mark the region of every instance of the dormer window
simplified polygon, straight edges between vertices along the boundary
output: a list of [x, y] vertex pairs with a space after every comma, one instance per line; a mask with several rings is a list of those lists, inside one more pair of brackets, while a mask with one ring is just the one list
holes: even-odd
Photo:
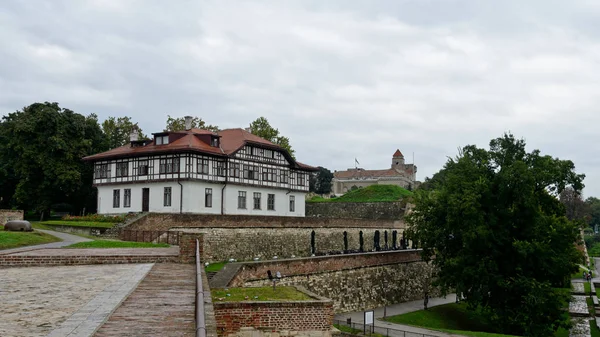
[[167, 135], [163, 136], [156, 136], [155, 139], [155, 145], [165, 145], [169, 143], [169, 136]]
[[218, 138], [214, 137], [211, 140], [211, 146], [214, 147], [219, 147], [219, 143]]

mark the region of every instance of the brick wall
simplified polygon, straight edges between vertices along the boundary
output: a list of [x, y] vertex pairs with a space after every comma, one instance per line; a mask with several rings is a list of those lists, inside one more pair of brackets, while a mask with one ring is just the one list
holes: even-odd
[[0, 225], [4, 225], [7, 222], [11, 220], [23, 220], [23, 210], [8, 210], [0, 209]]
[[252, 327], [258, 329], [266, 329], [280, 331], [287, 331], [294, 335], [298, 332], [307, 331], [330, 331], [333, 323], [333, 310], [332, 301], [323, 298], [319, 298], [314, 300], [304, 301], [280, 302], [215, 302], [213, 303], [217, 325], [217, 332], [219, 336], [226, 336], [234, 334], [244, 327]]
[[381, 252], [320, 257], [292, 259], [284, 260], [244, 262], [239, 271], [230, 282], [229, 286], [234, 287], [243, 286], [246, 282], [260, 280], [267, 280], [267, 271], [271, 271], [274, 275], [277, 270], [285, 277], [297, 276], [301, 275], [304, 276], [335, 271], [395, 264], [421, 261], [420, 251], [416, 250]]
[[45, 266], [72, 265], [114, 264], [143, 263], [164, 263], [168, 262], [175, 263], [179, 262], [179, 257], [175, 255], [169, 256], [153, 256], [149, 255], [131, 256], [30, 256], [8, 255], [0, 255], [0, 268], [9, 267], [22, 267]]
[[200, 243], [199, 252], [202, 261], [203, 251], [203, 234], [193, 233], [182, 233], [179, 239], [179, 246], [180, 250], [179, 259], [180, 263], [195, 263], [196, 259], [196, 242], [198, 241]]
[[399, 220], [404, 217], [406, 201], [399, 201], [397, 202], [379, 202], [367, 203], [345, 202], [306, 202], [306, 217], [312, 217], [338, 218], [351, 219], [393, 220]]

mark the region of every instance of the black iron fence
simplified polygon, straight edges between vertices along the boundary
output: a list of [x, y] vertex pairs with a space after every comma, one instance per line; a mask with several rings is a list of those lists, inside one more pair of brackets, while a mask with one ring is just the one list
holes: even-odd
[[159, 243], [166, 243], [172, 245], [179, 245], [180, 236], [180, 232], [172, 231], [145, 231], [127, 230], [123, 230], [120, 234], [120, 239], [124, 241], [146, 242]]
[[[348, 321], [334, 320], [334, 325], [341, 327], [341, 331], [354, 335], [364, 335], [374, 337], [386, 336], [387, 337], [437, 337], [437, 336], [428, 334], [413, 332], [397, 329], [373, 325], [366, 325], [362, 323], [353, 323]], [[377, 320], [375, 323], [377, 324]]]

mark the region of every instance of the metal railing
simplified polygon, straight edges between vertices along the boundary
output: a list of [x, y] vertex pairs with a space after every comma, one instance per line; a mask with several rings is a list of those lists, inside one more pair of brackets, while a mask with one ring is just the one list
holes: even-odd
[[204, 295], [202, 279], [202, 272], [203, 270], [200, 261], [199, 242], [196, 238], [196, 306], [195, 310], [196, 322], [196, 337], [206, 337], [206, 329], [204, 311]]
[[170, 231], [145, 231], [127, 230], [123, 230], [120, 235], [121, 240], [126, 241], [144, 242], [161, 243], [166, 243], [172, 245], [179, 245], [180, 232]]
[[352, 328], [355, 332], [346, 332], [353, 335], [379, 336], [394, 337], [438, 337], [433, 335], [421, 333], [407, 331], [399, 329], [390, 328], [382, 327], [374, 325], [366, 325], [362, 323], [349, 323], [346, 321], [334, 320], [334, 325], [344, 326]]

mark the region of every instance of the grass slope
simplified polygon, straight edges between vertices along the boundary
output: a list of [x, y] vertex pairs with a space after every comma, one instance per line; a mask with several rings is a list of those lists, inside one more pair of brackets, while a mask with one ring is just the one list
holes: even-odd
[[[242, 288], [216, 289], [211, 290], [213, 301], [218, 302], [222, 301], [227, 302], [252, 301], [294, 301], [309, 300], [313, 299], [293, 287], [281, 286], [277, 286], [275, 291], [273, 291], [273, 287], [252, 287]], [[231, 296], [227, 296], [228, 293]]]
[[46, 226], [71, 226], [84, 227], [105, 228], [111, 228], [116, 223], [106, 222], [81, 221], [72, 221], [54, 220], [46, 221], [40, 222], [41, 225]]
[[225, 265], [228, 262], [214, 262], [216, 263], [209, 264], [209, 265], [205, 267], [205, 271], [208, 272], [217, 272], [223, 269]]
[[47, 243], [60, 241], [62, 240], [58, 238], [44, 233], [33, 231], [35, 232], [18, 232], [0, 231], [0, 249], [7, 249], [20, 247], [24, 246], [44, 244]]
[[380, 202], [397, 201], [405, 197], [411, 196], [412, 192], [395, 185], [374, 185], [350, 191], [337, 198], [325, 199], [321, 197], [317, 196], [306, 201], [310, 202]]
[[65, 248], [162, 248], [169, 247], [169, 245], [164, 243], [157, 244], [145, 242], [131, 242], [127, 241], [107, 240], [93, 240], [95, 241], [82, 242], [70, 245]]
[[[467, 310], [466, 304], [458, 304], [453, 303], [434, 307], [426, 311], [422, 310], [386, 318], [386, 320], [395, 323], [421, 327], [458, 334], [466, 336], [481, 337], [513, 337], [515, 336], [495, 333], [491, 328], [485, 318], [478, 311], [472, 312]], [[569, 332], [561, 328], [555, 335], [555, 337], [567, 337]]]

